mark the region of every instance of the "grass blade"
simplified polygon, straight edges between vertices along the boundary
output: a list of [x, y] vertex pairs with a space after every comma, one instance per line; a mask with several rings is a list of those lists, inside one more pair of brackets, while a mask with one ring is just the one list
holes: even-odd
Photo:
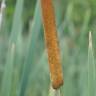
[[36, 41], [38, 37], [41, 27], [41, 19], [40, 12], [40, 8], [39, 4], [40, 6], [40, 1], [38, 0], [37, 3], [35, 12], [33, 20], [31, 27], [31, 32], [30, 41], [28, 47], [28, 51], [26, 56], [25, 61], [23, 72], [21, 79], [20, 88], [18, 94], [18, 96], [25, 96], [27, 87], [27, 85], [31, 70], [31, 65], [34, 64], [35, 61], [33, 61], [37, 59], [34, 58], [34, 54], [36, 53], [33, 53], [37, 51], [35, 51], [36, 47], [35, 48], [36, 44]]
[[11, 47], [10, 45], [11, 49], [10, 47], [8, 51], [7, 61], [5, 67], [5, 69], [3, 77], [2, 83], [1, 96], [10, 96], [12, 91], [11, 92], [12, 84], [12, 80], [13, 72], [14, 60], [15, 46], [13, 43]]
[[21, 24], [22, 18], [23, 6], [24, 0], [17, 0], [15, 11], [13, 21], [11, 34], [10, 38], [10, 42], [12, 42], [16, 43], [16, 41], [18, 37], [18, 35], [21, 30]]
[[96, 96], [95, 91], [95, 85], [96, 81], [95, 83], [96, 75], [96, 71], [95, 67], [96, 67], [94, 63], [93, 49], [92, 46], [92, 40], [91, 31], [89, 34], [89, 42], [88, 55], [88, 92], [87, 90], [88, 94], [87, 96]]

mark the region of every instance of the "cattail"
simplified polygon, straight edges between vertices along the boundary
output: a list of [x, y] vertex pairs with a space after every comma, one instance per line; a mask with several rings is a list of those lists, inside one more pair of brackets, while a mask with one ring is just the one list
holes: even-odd
[[48, 54], [48, 58], [50, 70], [51, 79], [53, 88], [56, 89], [60, 87], [62, 84], [63, 86], [63, 76], [61, 64], [60, 57], [59, 46], [58, 48], [57, 34], [55, 21], [55, 17], [53, 8], [52, 4], [52, 0], [41, 0], [42, 17], [43, 21], [44, 29], [45, 40]]

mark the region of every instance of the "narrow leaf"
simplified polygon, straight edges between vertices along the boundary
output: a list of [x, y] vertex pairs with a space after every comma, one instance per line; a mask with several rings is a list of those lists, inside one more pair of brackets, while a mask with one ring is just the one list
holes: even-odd
[[8, 51], [7, 61], [6, 62], [5, 69], [3, 77], [2, 83], [1, 96], [10, 96], [12, 91], [11, 92], [12, 84], [12, 80], [13, 72], [14, 60], [15, 46], [13, 43], [12, 46], [11, 45]]
[[96, 71], [94, 62], [94, 58], [92, 44], [92, 36], [90, 31], [89, 36], [89, 42], [88, 55], [88, 92], [87, 90], [88, 94], [87, 96], [96, 96], [95, 91], [95, 85], [96, 81], [95, 83], [96, 75]]

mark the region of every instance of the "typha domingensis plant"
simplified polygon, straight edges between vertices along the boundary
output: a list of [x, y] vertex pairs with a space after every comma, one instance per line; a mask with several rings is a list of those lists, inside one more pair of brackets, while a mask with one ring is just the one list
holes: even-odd
[[42, 17], [43, 20], [44, 32], [45, 39], [48, 56], [48, 60], [50, 69], [50, 74], [51, 78], [52, 86], [54, 89], [58, 89], [62, 84], [63, 86], [63, 76], [61, 62], [60, 58], [59, 45], [58, 47], [57, 33], [55, 19], [54, 8], [53, 10], [52, 0], [41, 0]]

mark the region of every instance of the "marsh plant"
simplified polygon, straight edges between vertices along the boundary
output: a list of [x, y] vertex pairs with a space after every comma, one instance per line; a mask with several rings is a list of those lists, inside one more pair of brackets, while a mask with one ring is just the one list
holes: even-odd
[[[96, 56], [95, 53], [96, 45], [95, 41], [96, 31], [95, 33], [96, 27], [96, 22], [95, 18], [96, 12], [95, 13], [96, 5], [96, 1], [88, 0], [66, 0], [16, 0], [16, 2], [11, 0], [1, 0], [0, 11], [0, 86], [0, 96], [64, 96], [96, 96], [96, 91], [95, 93], [96, 87], [96, 64], [95, 66], [96, 60], [95, 61]], [[32, 12], [31, 16], [29, 14]], [[31, 7], [31, 11], [30, 10]]]

